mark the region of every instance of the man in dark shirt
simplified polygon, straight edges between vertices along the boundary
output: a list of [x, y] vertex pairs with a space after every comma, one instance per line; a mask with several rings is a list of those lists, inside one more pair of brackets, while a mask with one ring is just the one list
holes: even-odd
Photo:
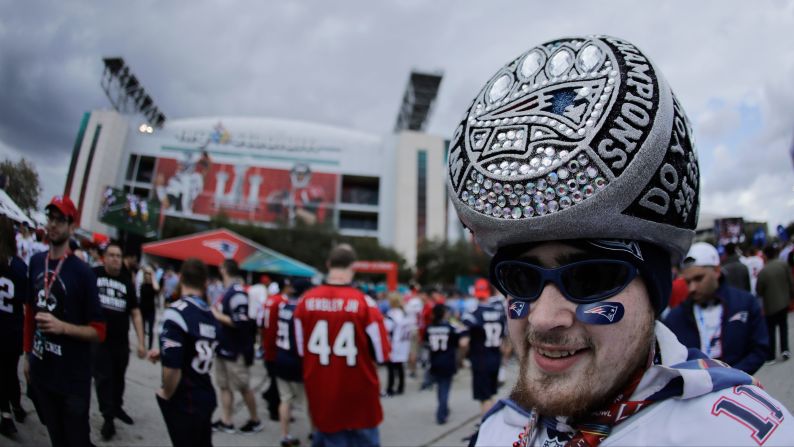
[[219, 326], [204, 298], [208, 275], [206, 265], [195, 257], [184, 262], [180, 271], [181, 298], [169, 306], [163, 314], [163, 325], [160, 337], [160, 349], [151, 351], [149, 356], [152, 361], [162, 360], [162, 386], [157, 392], [157, 400], [164, 418], [172, 444], [176, 447], [203, 447], [212, 445], [211, 416], [217, 405], [216, 395], [209, 376], [218, 343], [217, 338]]
[[4, 215], [0, 215], [0, 337], [3, 341], [0, 345], [0, 434], [7, 436], [13, 435], [17, 430], [11, 416], [12, 408], [17, 422], [23, 422], [26, 415], [20, 404], [21, 395], [18, 374], [18, 364], [22, 349], [23, 317], [23, 306], [27, 297], [27, 266], [21, 258], [15, 255], [17, 251], [13, 225], [10, 219]]
[[135, 289], [127, 272], [122, 270], [122, 249], [118, 243], [112, 241], [105, 249], [103, 256], [104, 265], [93, 268], [97, 281], [97, 287], [107, 329], [105, 342], [94, 345], [94, 359], [93, 369], [97, 398], [104, 421], [101, 431], [104, 440], [110, 440], [115, 435], [114, 417], [127, 424], [132, 424], [133, 420], [123, 409], [123, 397], [125, 386], [125, 376], [129, 360], [129, 321], [132, 317], [138, 342], [137, 347], [138, 358], [144, 358], [146, 354], [144, 346], [142, 320]]
[[25, 307], [24, 349], [26, 353], [23, 368], [38, 416], [46, 426], [53, 445], [84, 446], [91, 445], [89, 423], [91, 368], [91, 343], [105, 341], [105, 326], [96, 285], [96, 278], [89, 266], [68, 252], [69, 240], [76, 228], [78, 213], [69, 197], [55, 196], [46, 208], [48, 237], [50, 242], [50, 250], [32, 256], [29, 271], [29, 300]]
[[682, 275], [686, 280], [690, 291], [689, 296], [685, 302], [671, 311], [664, 319], [664, 323], [677, 337], [681, 344], [689, 348], [699, 349], [709, 357], [720, 360], [751, 375], [758, 371], [768, 356], [769, 348], [768, 332], [759, 301], [755, 296], [746, 291], [729, 286], [721, 274], [718, 251], [715, 247], [705, 242], [698, 242], [692, 245], [682, 264]]
[[293, 284], [285, 288], [284, 296], [288, 299], [278, 305], [276, 327], [277, 326], [275, 372], [277, 377], [280, 402], [279, 411], [279, 419], [282, 432], [281, 447], [287, 447], [299, 445], [299, 440], [291, 435], [289, 430], [291, 419], [291, 412], [294, 404], [305, 400], [305, 388], [303, 383], [302, 360], [298, 351], [295, 329], [294, 311], [301, 295], [312, 286], [308, 280], [300, 279]]
[[235, 260], [227, 259], [220, 265], [219, 270], [226, 290], [220, 302], [220, 309], [212, 307], [213, 314], [220, 324], [218, 355], [216, 366], [216, 382], [221, 391], [222, 417], [213, 424], [213, 429], [233, 433], [235, 429], [232, 423], [233, 391], [240, 391], [249, 413], [249, 421], [239, 429], [243, 433], [252, 433], [261, 431], [263, 427], [258, 417], [254, 395], [249, 385], [250, 379], [250, 366], [253, 361], [255, 332], [254, 323], [248, 317], [248, 296], [243, 287], [242, 275]]
[[481, 402], [481, 411], [483, 415], [491, 408], [493, 396], [497, 393], [498, 385], [498, 375], [502, 357], [502, 347], [506, 332], [506, 313], [500, 297], [490, 295], [490, 285], [484, 293], [477, 293], [477, 297], [480, 301], [476, 307], [463, 315], [462, 321], [468, 330], [469, 342], [464, 342], [464, 346], [468, 348], [468, 357], [471, 363], [472, 376], [473, 398]]
[[740, 254], [735, 243], [728, 243], [725, 247], [726, 258], [722, 263], [721, 271], [722, 275], [729, 286], [749, 292], [751, 291], [751, 277], [748, 267], [740, 261]]
[[448, 319], [449, 309], [443, 304], [436, 304], [433, 308], [432, 314], [433, 318], [431, 323], [426, 329], [426, 340], [430, 353], [430, 373], [437, 386], [437, 393], [438, 405], [436, 415], [437, 424], [446, 424], [449, 413], [448, 403], [449, 393], [453, 377], [457, 370], [457, 353], [459, 344], [465, 334], [465, 328], [453, 326]]

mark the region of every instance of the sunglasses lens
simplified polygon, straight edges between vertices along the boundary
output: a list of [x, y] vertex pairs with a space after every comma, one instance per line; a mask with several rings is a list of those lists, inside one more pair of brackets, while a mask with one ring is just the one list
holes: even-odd
[[633, 279], [632, 270], [628, 265], [618, 262], [600, 262], [583, 263], [572, 265], [564, 270], [561, 275], [562, 282], [567, 292], [573, 299], [587, 301], [597, 301], [617, 292], [624, 287]]
[[515, 298], [534, 299], [538, 296], [542, 285], [542, 278], [541, 273], [523, 264], [511, 262], [503, 262], [497, 266], [496, 275], [501, 286], [507, 293]]

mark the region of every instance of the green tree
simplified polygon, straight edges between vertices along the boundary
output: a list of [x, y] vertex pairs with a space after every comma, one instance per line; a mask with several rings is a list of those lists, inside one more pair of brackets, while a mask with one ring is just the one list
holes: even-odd
[[[380, 245], [375, 238], [341, 236], [334, 228], [327, 224], [307, 224], [299, 223], [292, 227], [281, 226], [268, 228], [250, 223], [233, 223], [225, 213], [221, 212], [210, 219], [209, 228], [226, 228], [264, 246], [305, 263], [321, 271], [326, 271], [325, 262], [332, 247], [339, 243], [348, 243], [353, 246], [361, 260], [392, 261], [398, 263], [399, 281], [409, 281], [413, 272], [409, 269], [405, 260], [396, 250]], [[189, 234], [200, 230], [186, 222], [176, 223], [177, 219], [167, 218], [163, 234], [164, 238]]]
[[23, 157], [16, 163], [8, 159], [3, 160], [0, 164], [0, 174], [7, 178], [5, 191], [16, 203], [22, 210], [29, 211], [34, 210], [38, 208], [38, 201], [42, 190], [38, 173], [34, 165]]
[[457, 276], [487, 276], [489, 259], [478, 247], [464, 240], [460, 240], [452, 244], [441, 240], [430, 240], [422, 244], [417, 252], [416, 279], [422, 284], [438, 284], [447, 286], [455, 284]]

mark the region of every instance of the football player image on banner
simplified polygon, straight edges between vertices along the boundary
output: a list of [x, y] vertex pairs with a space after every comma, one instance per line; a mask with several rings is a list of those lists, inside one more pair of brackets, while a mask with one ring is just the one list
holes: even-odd
[[289, 226], [293, 226], [297, 221], [311, 225], [325, 221], [326, 207], [325, 192], [323, 188], [315, 185], [311, 185], [312, 173], [308, 164], [298, 163], [290, 171], [290, 184], [289, 189], [272, 192], [267, 198], [267, 203], [271, 210], [279, 214], [279, 219], [286, 222]]
[[744, 226], [744, 222], [743, 218], [725, 218], [721, 219], [716, 219], [714, 232], [717, 236], [718, 246], [724, 246], [730, 243], [739, 245], [745, 242]]
[[119, 189], [108, 186], [104, 191], [99, 216], [100, 221], [112, 226], [147, 237], [155, 237], [160, 216], [160, 207], [163, 202], [152, 200], [132, 194], [126, 193]]
[[205, 178], [212, 164], [209, 155], [206, 151], [201, 151], [196, 160], [194, 160], [194, 154], [190, 152], [185, 152], [183, 161], [179, 161], [171, 159], [167, 166], [158, 169], [155, 179], [156, 193], [163, 209], [188, 214], [194, 214], [193, 203], [199, 195], [204, 190]]

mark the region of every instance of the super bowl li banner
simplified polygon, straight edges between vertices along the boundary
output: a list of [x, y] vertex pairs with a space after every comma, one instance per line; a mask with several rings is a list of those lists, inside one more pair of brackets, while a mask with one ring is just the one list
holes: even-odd
[[314, 172], [308, 164], [296, 161], [290, 169], [277, 169], [246, 164], [219, 163], [212, 160], [207, 152], [185, 152], [182, 158], [158, 158], [154, 184], [157, 197], [166, 215], [188, 217], [199, 215], [212, 216], [222, 212], [232, 219], [271, 223], [279, 223], [290, 226], [300, 223], [312, 225], [327, 222], [331, 219], [337, 192], [337, 174]]

